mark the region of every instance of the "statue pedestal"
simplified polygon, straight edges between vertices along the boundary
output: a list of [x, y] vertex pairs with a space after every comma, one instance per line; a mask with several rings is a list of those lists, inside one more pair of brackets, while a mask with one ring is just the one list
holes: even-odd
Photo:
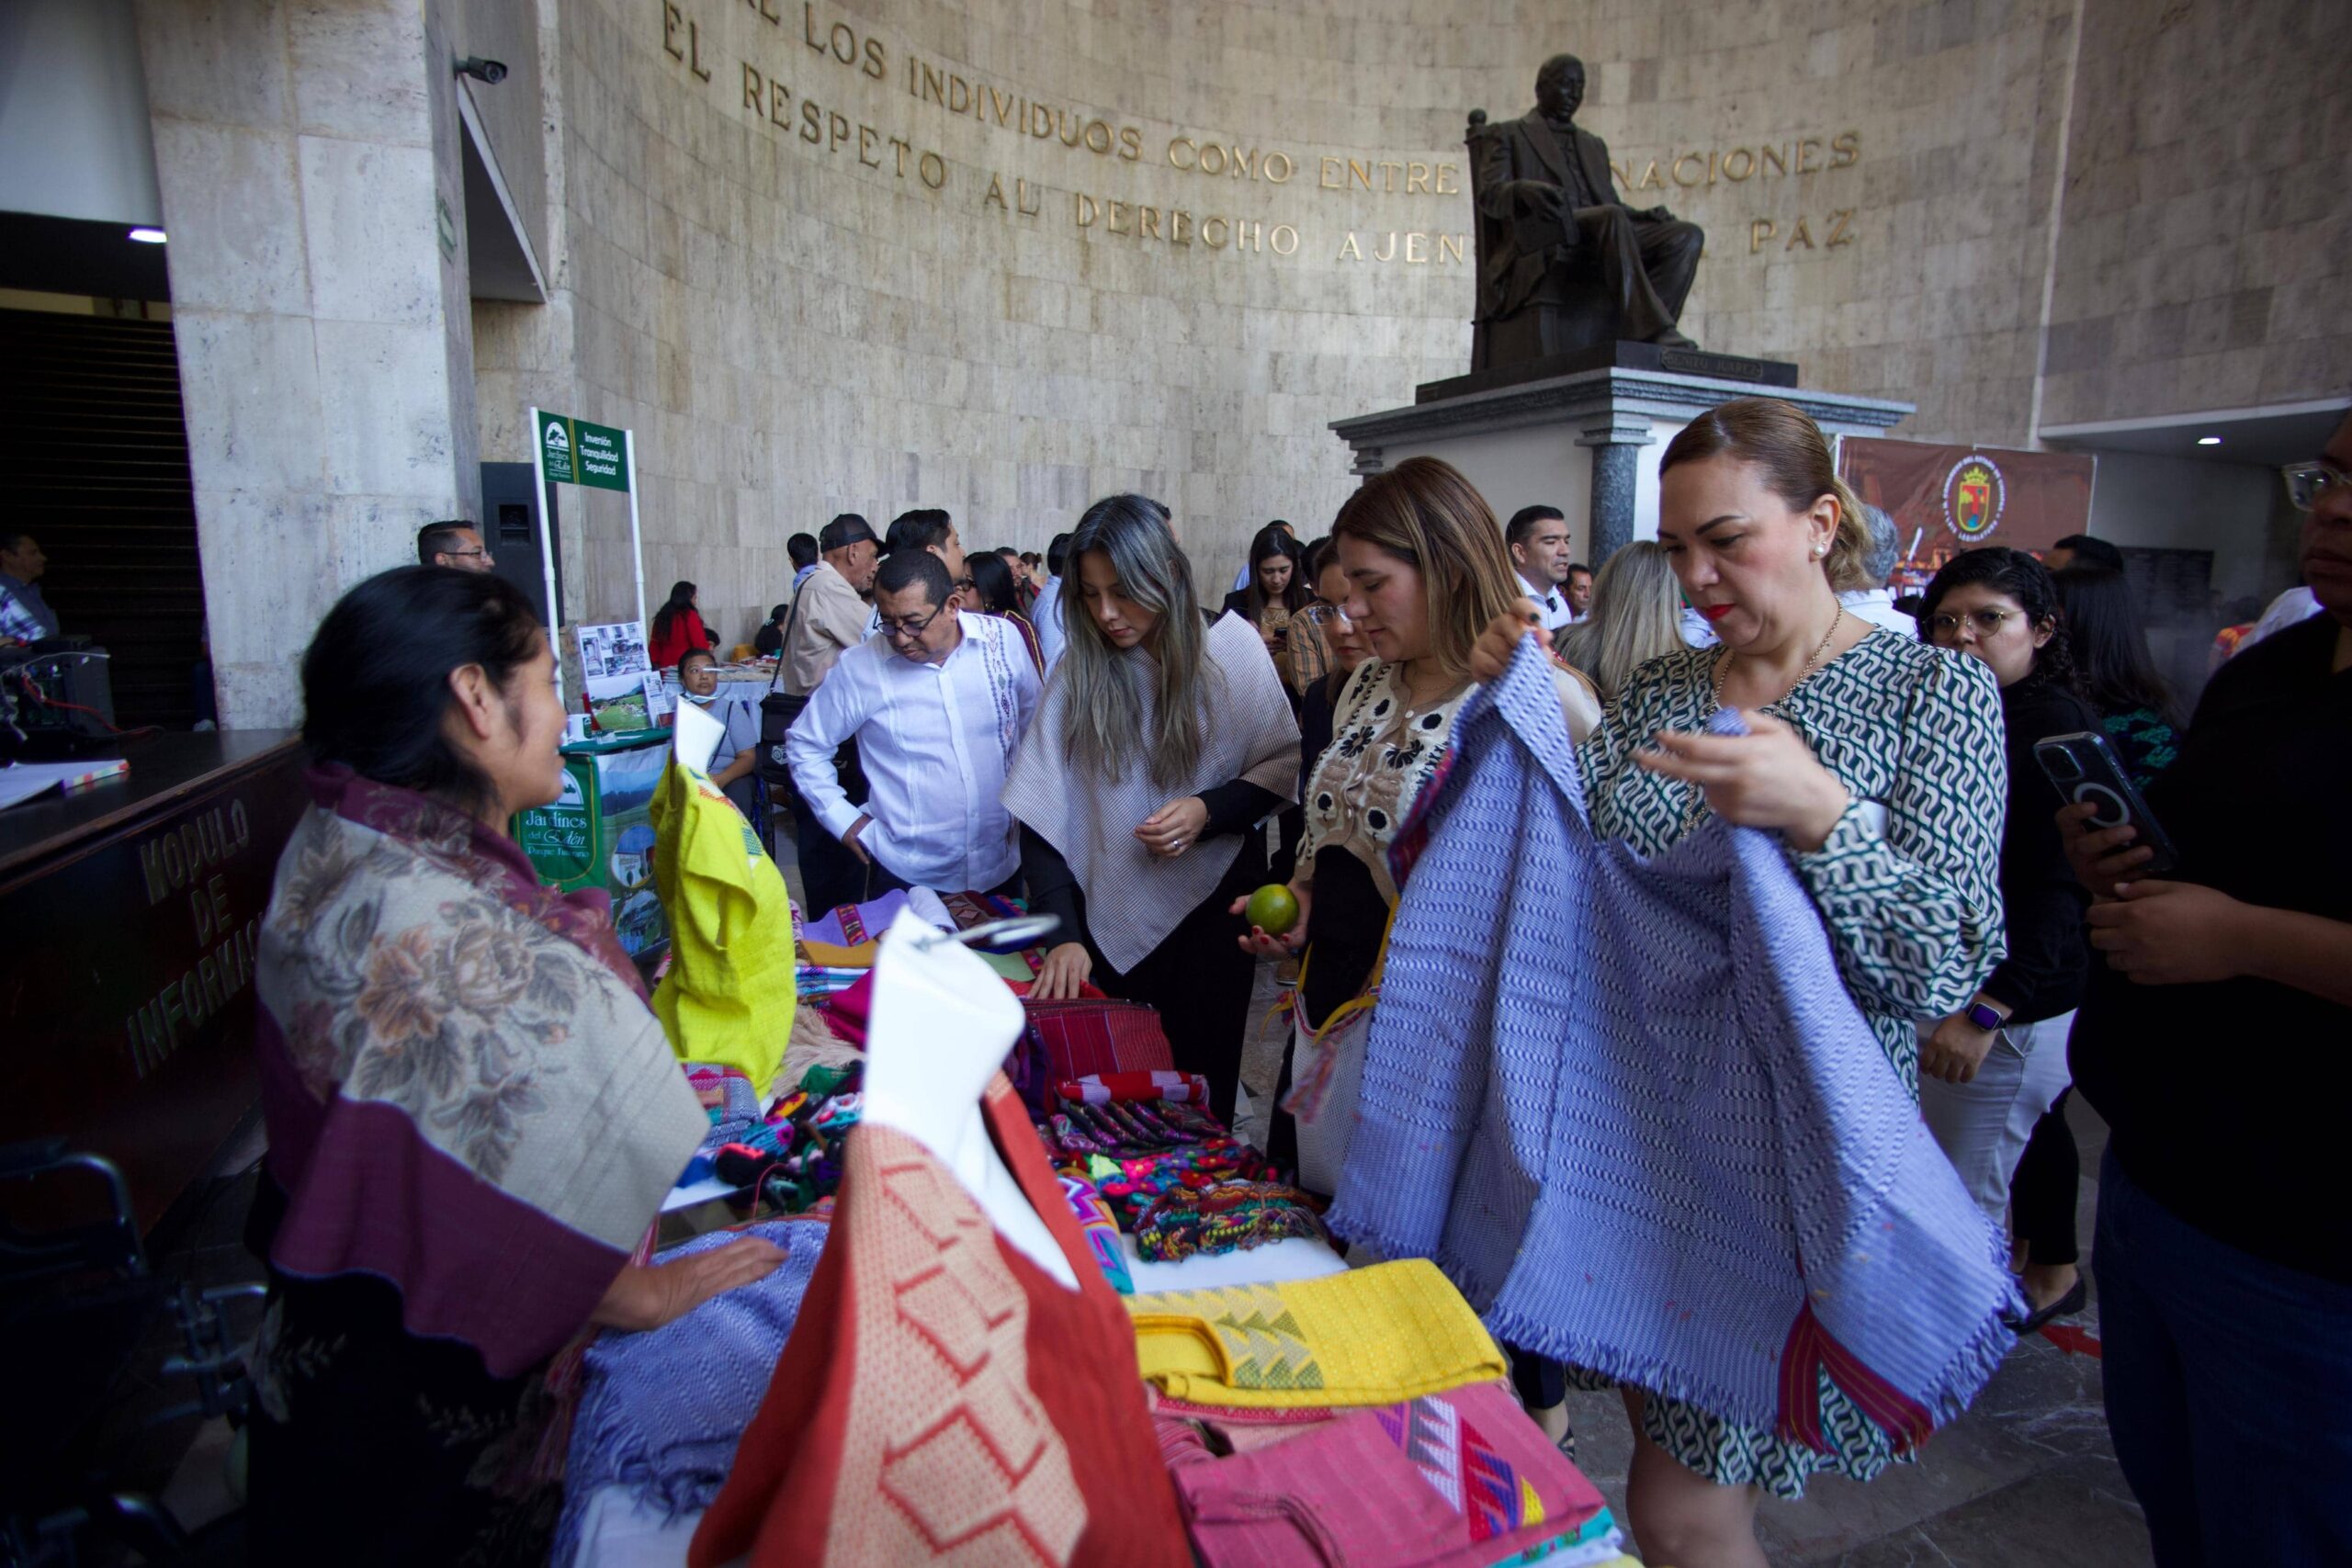
[[[1657, 535], [1657, 458], [1665, 444], [1699, 412], [1749, 395], [1779, 397], [1804, 411], [1831, 437], [1883, 433], [1915, 410], [1914, 404], [1769, 384], [1760, 377], [1738, 379], [1624, 365], [1625, 351], [1661, 352], [1647, 344], [1620, 344], [1598, 367], [1545, 376], [1546, 367], [1518, 367], [1424, 386], [1416, 404], [1334, 422], [1330, 427], [1354, 453], [1353, 471], [1368, 477], [1417, 455], [1438, 457], [1465, 473], [1502, 520], [1524, 505], [1540, 502], [1558, 507], [1570, 525], [1575, 558], [1596, 567], [1623, 544]], [[1492, 382], [1525, 370], [1539, 378]], [[1740, 365], [1781, 368], [1770, 361], [1733, 361]]]

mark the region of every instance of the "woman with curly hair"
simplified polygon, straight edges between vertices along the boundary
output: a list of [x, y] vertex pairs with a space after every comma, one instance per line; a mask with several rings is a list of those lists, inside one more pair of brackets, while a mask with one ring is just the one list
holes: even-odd
[[[2052, 735], [2099, 730], [2098, 717], [2077, 694], [2067, 626], [2052, 574], [2023, 551], [1994, 547], [1967, 551], [1945, 564], [1926, 590], [1920, 625], [1927, 639], [1986, 664], [2000, 685], [2010, 798], [2001, 844], [1999, 884], [2007, 919], [2007, 955], [1983, 981], [1966, 1007], [1921, 1028], [1921, 1113], [1974, 1197], [1997, 1226], [2007, 1212], [2010, 1180], [2037, 1122], [2068, 1086], [2067, 1038], [2090, 971], [2083, 919], [2089, 897], [2068, 866], [2055, 816], [2065, 806], [2032, 755], [2036, 743]], [[2085, 1305], [2085, 1292], [2074, 1261], [2029, 1260], [2022, 1283], [2034, 1310], [2028, 1331]]]

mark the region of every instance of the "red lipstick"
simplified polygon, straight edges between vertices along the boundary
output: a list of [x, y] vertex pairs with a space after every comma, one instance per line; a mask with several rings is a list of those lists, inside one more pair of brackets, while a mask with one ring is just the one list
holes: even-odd
[[1734, 606], [1728, 603], [1720, 604], [1698, 606], [1701, 614], [1710, 622], [1718, 621], [1732, 611]]

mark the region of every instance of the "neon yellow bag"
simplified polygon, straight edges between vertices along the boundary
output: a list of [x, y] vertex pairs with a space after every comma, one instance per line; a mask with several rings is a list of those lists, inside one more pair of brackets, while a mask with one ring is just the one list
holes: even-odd
[[653, 1009], [680, 1059], [734, 1066], [764, 1095], [778, 1070], [793, 1024], [796, 1004], [794, 931], [786, 883], [738, 809], [708, 779], [673, 759], [650, 805], [655, 835], [654, 884], [670, 921], [673, 962], [651, 998]]

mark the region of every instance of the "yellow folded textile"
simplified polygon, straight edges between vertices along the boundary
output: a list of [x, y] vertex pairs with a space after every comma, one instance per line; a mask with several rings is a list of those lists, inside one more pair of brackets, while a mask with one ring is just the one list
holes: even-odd
[[816, 966], [840, 968], [871, 968], [874, 964], [879, 941], [872, 941], [853, 946], [842, 946], [808, 940], [804, 937], [799, 943], [808, 964]]
[[1308, 1280], [1134, 1296], [1125, 1302], [1136, 1326], [1141, 1374], [1170, 1397], [1204, 1404], [1253, 1408], [1297, 1408], [1388, 1404], [1508, 1376], [1508, 1363], [1468, 1304], [1433, 1264], [1408, 1258]]
[[774, 1081], [792, 1030], [797, 1004], [791, 904], [784, 879], [735, 806], [705, 777], [673, 760], [655, 792], [649, 811], [656, 834], [654, 881], [673, 931], [673, 964], [652, 997], [652, 1007], [679, 1058], [733, 1066], [758, 1086]]

